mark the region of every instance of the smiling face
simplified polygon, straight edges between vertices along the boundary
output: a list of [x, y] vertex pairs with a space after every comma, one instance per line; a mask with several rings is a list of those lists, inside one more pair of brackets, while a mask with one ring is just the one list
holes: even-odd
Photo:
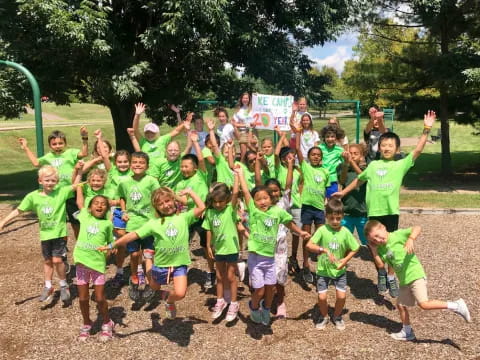
[[166, 149], [167, 156], [167, 160], [172, 162], [177, 160], [179, 158], [180, 154], [180, 148], [178, 143], [176, 142], [173, 142], [169, 143]]
[[248, 94], [244, 94], [241, 99], [242, 106], [248, 106], [250, 102], [250, 98]]
[[334, 146], [336, 143], [336, 134], [333, 132], [327, 132], [325, 135], [325, 143], [329, 148]]
[[185, 178], [188, 178], [196, 174], [196, 167], [194, 163], [191, 159], [184, 159], [181, 161], [180, 170], [182, 174]]
[[218, 119], [219, 121], [222, 125], [227, 123], [228, 119], [227, 115], [224, 111], [220, 111], [218, 114]]
[[49, 146], [54, 153], [58, 155], [64, 152], [66, 144], [64, 139], [60, 138], [54, 138], [50, 140], [49, 145]]
[[110, 146], [105, 142], [98, 142], [97, 140], [96, 145], [95, 152], [98, 156], [99, 155], [103, 153], [110, 154], [111, 150], [112, 150]]
[[59, 180], [57, 175], [56, 174], [53, 174], [49, 175], [43, 175], [39, 177], [38, 181], [41, 186], [42, 184], [43, 189], [46, 193], [50, 193], [55, 187], [58, 183]]
[[390, 160], [393, 159], [397, 151], [397, 148], [395, 139], [391, 138], [385, 138], [384, 140], [383, 138], [379, 146], [381, 157], [382, 158], [386, 160]]
[[164, 216], [169, 216], [175, 214], [177, 209], [176, 206], [175, 199], [169, 194], [165, 194], [157, 197], [155, 203], [155, 207], [158, 213]]
[[272, 204], [272, 200], [268, 192], [263, 190], [256, 192], [253, 199], [256, 207], [260, 210], [263, 211], [267, 211], [270, 207]]
[[307, 102], [305, 98], [301, 98], [300, 100], [299, 98], [297, 105], [298, 103], [298, 111], [302, 112], [306, 112], [307, 110]]
[[388, 239], [388, 233], [385, 226], [383, 224], [379, 224], [378, 226], [373, 227], [367, 235], [368, 242], [369, 241], [375, 245], [382, 245], [386, 243]]
[[312, 122], [310, 116], [306, 115], [303, 115], [301, 119], [301, 124], [303, 129], [306, 130], [310, 130], [312, 127]]
[[343, 218], [343, 214], [335, 213], [330, 213], [332, 214], [327, 214], [326, 217], [327, 222], [330, 226], [330, 227], [336, 231], [339, 231], [341, 228], [341, 222]]
[[317, 167], [321, 165], [322, 163], [322, 154], [321, 150], [317, 147], [315, 147], [311, 149], [308, 154], [308, 158], [312, 166]]
[[129, 167], [130, 167], [130, 163], [127, 155], [118, 155], [115, 161], [115, 165], [120, 172], [124, 172], [128, 171]]
[[145, 139], [146, 139], [151, 142], [152, 141], [156, 140], [159, 136], [159, 133], [150, 131], [145, 131], [144, 134]]
[[139, 157], [132, 157], [131, 164], [131, 170], [133, 171], [134, 175], [140, 175], [144, 174], [148, 167], [148, 164], [146, 159]]
[[88, 182], [93, 191], [97, 191], [103, 188], [105, 184], [106, 180], [107, 179], [103, 177], [98, 175], [93, 175], [89, 178]]
[[281, 189], [275, 184], [272, 183], [268, 185], [271, 195], [271, 200], [272, 204], [276, 204], [279, 200], [281, 196]]
[[91, 215], [98, 219], [104, 219], [106, 214], [108, 210], [108, 202], [105, 198], [101, 196], [98, 196], [93, 198], [90, 204], [90, 211]]

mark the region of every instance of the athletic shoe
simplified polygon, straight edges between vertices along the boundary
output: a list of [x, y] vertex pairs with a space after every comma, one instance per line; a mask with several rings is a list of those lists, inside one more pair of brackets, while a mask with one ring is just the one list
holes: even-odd
[[114, 327], [114, 323], [111, 319], [108, 323], [104, 323], [102, 326], [100, 336], [100, 341], [105, 342], [111, 340], [113, 337]]
[[136, 275], [130, 277], [130, 281], [129, 285], [128, 294], [132, 301], [136, 302], [140, 299], [140, 295], [138, 287], [138, 279]]
[[416, 339], [416, 338], [414, 333], [412, 329], [407, 335], [403, 328], [400, 332], [396, 333], [392, 333], [391, 336], [394, 339], [400, 341], [411, 341]]
[[227, 306], [228, 304], [222, 299], [217, 299], [216, 303], [213, 309], [212, 318], [213, 319], [217, 319], [220, 317]]
[[80, 333], [78, 337], [78, 340], [84, 342], [90, 337], [90, 333], [91, 327], [90, 325], [83, 325], [80, 330]]
[[261, 321], [263, 325], [268, 326], [270, 325], [271, 318], [270, 309], [261, 308]]
[[53, 287], [47, 288], [48, 287], [44, 287], [40, 296], [39, 299], [40, 302], [46, 302], [50, 301], [53, 297], [55, 291]]
[[467, 306], [464, 300], [460, 298], [454, 302], [458, 305], [458, 307], [454, 312], [463, 317], [466, 322], [472, 322], [468, 307]]
[[251, 308], [251, 300], [249, 303], [250, 312], [250, 316], [251, 320], [255, 323], [261, 323], [262, 321], [262, 310], [264, 309], [259, 308], [255, 310]]
[[206, 272], [206, 280], [204, 284], [205, 289], [209, 289], [213, 287], [215, 280], [215, 273]]
[[239, 307], [239, 303], [237, 302], [233, 303], [230, 303], [227, 313], [226, 317], [226, 321], [229, 322], [230, 322], [236, 319], [238, 314]]
[[138, 286], [139, 290], [144, 290], [145, 286], [146, 286], [146, 282], [145, 275], [143, 271], [142, 269], [142, 271], [138, 271], [137, 274], [138, 282]]
[[62, 286], [60, 289], [60, 297], [61, 301], [65, 302], [69, 301], [71, 297], [70, 295], [70, 291], [68, 287], [66, 286]]
[[111, 280], [112, 287], [116, 288], [120, 288], [123, 286], [124, 282], [123, 274], [116, 273], [115, 277]]
[[316, 323], [315, 326], [316, 329], [319, 330], [324, 330], [326, 326], [329, 322], [329, 318], [328, 317], [324, 317], [321, 321]]
[[154, 299], [155, 295], [156, 292], [148, 285], [146, 285], [144, 290], [142, 294], [142, 298], [147, 302], [151, 302]]
[[171, 304], [165, 303], [166, 317], [171, 320], [172, 320], [176, 318], [176, 308], [175, 304]]
[[292, 275], [296, 273], [299, 273], [301, 270], [298, 263], [297, 259], [293, 257], [289, 257], [288, 260], [288, 272], [291, 276]]
[[385, 271], [381, 271], [383, 272], [378, 272], [378, 278], [377, 285], [378, 293], [382, 295], [386, 294], [387, 290], [387, 276]]
[[392, 298], [395, 298], [399, 296], [399, 289], [397, 280], [395, 278], [391, 280], [388, 280], [388, 284], [389, 294]]
[[287, 317], [286, 308], [285, 302], [281, 302], [283, 303], [277, 306], [277, 312], [276, 314], [277, 318], [281, 319], [285, 319]]
[[345, 324], [342, 318], [343, 317], [338, 317], [333, 320], [333, 321], [337, 329], [338, 330], [342, 331], [345, 330]]
[[243, 261], [241, 261], [237, 263], [239, 279], [240, 282], [243, 282], [245, 277], [246, 265], [247, 264]]
[[312, 274], [310, 270], [307, 268], [303, 268], [302, 272], [303, 278], [303, 280], [307, 283], [313, 283], [314, 279]]

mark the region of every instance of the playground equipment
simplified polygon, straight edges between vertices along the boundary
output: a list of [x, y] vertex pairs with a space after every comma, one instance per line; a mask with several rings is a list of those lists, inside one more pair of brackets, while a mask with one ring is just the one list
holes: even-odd
[[0, 60], [0, 65], [12, 67], [23, 73], [29, 81], [32, 89], [33, 95], [35, 117], [36, 135], [36, 140], [37, 156], [40, 157], [44, 155], [43, 133], [42, 116], [41, 103], [40, 90], [37, 82], [35, 78], [30, 71], [23, 66], [17, 63], [9, 61], [4, 60]]
[[386, 127], [390, 129], [393, 133], [394, 129], [394, 125], [395, 109], [393, 108], [383, 108], [382, 110], [384, 114], [384, 119]]

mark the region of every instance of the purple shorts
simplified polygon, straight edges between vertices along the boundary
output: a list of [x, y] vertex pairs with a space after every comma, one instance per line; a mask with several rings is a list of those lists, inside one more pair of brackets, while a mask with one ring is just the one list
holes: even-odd
[[277, 281], [276, 282], [275, 257], [268, 257], [264, 256], [254, 253], [250, 252], [248, 258], [248, 270], [249, 270], [251, 286], [255, 289], [263, 288], [266, 285], [275, 285]]
[[91, 282], [94, 285], [105, 285], [105, 275], [101, 273], [89, 268], [82, 265], [78, 263], [76, 266], [76, 274], [77, 280], [76, 285], [87, 285]]

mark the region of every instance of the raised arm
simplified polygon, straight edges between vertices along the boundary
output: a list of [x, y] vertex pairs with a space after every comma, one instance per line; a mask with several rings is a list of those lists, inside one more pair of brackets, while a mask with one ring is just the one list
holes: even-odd
[[[181, 133], [187, 128], [189, 129], [190, 127], [193, 116], [193, 112], [188, 112], [185, 121], [182, 122], [180, 121], [179, 125], [168, 134], [173, 138], [177, 136]], [[188, 127], [187, 125], [188, 122]]]
[[84, 126], [83, 125], [80, 129], [80, 133], [82, 141], [82, 146], [80, 151], [77, 156], [78, 159], [81, 159], [87, 156], [88, 154], [88, 131], [86, 127]]
[[137, 137], [136, 137], [134, 128], [127, 128], [127, 132], [131, 141], [134, 151], [139, 152], [141, 151], [141, 148]]
[[287, 174], [285, 187], [284, 191], [290, 191], [292, 188], [293, 180], [294, 162], [294, 158], [289, 158], [287, 161]]
[[40, 165], [39, 161], [35, 154], [29, 149], [27, 140], [25, 139], [27, 138], [19, 138], [18, 141], [22, 150], [24, 150], [28, 158], [31, 162], [34, 167], [39, 167]]
[[207, 171], [204, 157], [203, 156], [200, 146], [198, 142], [198, 134], [195, 132], [190, 132], [189, 136], [191, 140], [197, 156], [199, 165], [198, 164], [199, 169], [203, 172]]
[[97, 152], [101, 157], [104, 164], [107, 172], [111, 169], [112, 165], [110, 159], [110, 155], [105, 147], [106, 146], [102, 146], [104, 143], [103, 135], [101, 129], [96, 129], [98, 130], [95, 130], [94, 134], [97, 139]]
[[84, 209], [84, 200], [85, 202], [83, 191], [83, 186], [77, 186], [76, 191], [76, 201], [77, 207], [81, 210], [83, 207]]
[[132, 127], [134, 130], [134, 135], [138, 141], [140, 140], [142, 136], [139, 129], [140, 120], [141, 116], [145, 111], [145, 104], [144, 104], [140, 102], [135, 105], [135, 114], [133, 120]]
[[83, 160], [79, 160], [75, 165], [74, 170], [72, 174], [72, 186], [74, 191], [76, 191], [76, 189], [77, 185], [81, 182], [83, 174], [83, 169], [85, 165], [84, 161]]
[[182, 120], [181, 118], [179, 106], [178, 108], [176, 105], [172, 104], [170, 104], [170, 109], [174, 112], [176, 113], [177, 123], [180, 124], [181, 124]]
[[240, 167], [238, 167], [234, 169], [234, 171], [238, 176], [239, 181], [241, 189], [243, 193], [245, 201], [245, 203], [248, 207], [248, 205], [252, 199], [249, 191], [248, 186], [246, 182], [244, 177], [242, 168]]
[[215, 156], [219, 156], [221, 155], [221, 151], [220, 150], [219, 145], [216, 140], [215, 127], [215, 121], [211, 119], [207, 119], [206, 121], [207, 125], [209, 131], [210, 141], [212, 145], [212, 151]]
[[179, 196], [183, 196], [182, 197], [186, 196], [191, 198], [194, 202], [196, 206], [193, 210], [194, 212], [194, 216], [198, 218], [200, 218], [205, 210], [206, 207], [204, 203], [200, 197], [191, 189], [186, 189], [179, 192]]
[[236, 207], [238, 202], [239, 188], [239, 176], [235, 171], [234, 176], [234, 181], [233, 185], [232, 194], [231, 203], [234, 208]]
[[424, 128], [421, 136], [418, 142], [416, 147], [413, 151], [413, 160], [416, 160], [423, 150], [427, 141], [428, 137], [428, 136], [435, 121], [436, 117], [436, 113], [433, 111], [429, 110], [424, 116]]
[[255, 170], [255, 185], [257, 186], [262, 185], [261, 166], [262, 168], [261, 161], [264, 160], [263, 153], [264, 152], [258, 152], [256, 158], [254, 172]]
[[300, 140], [301, 134], [297, 131], [296, 130], [297, 136], [295, 137], [296, 145], [296, 151], [298, 159], [299, 164], [301, 164], [304, 160], [303, 154], [302, 154], [300, 146]]

